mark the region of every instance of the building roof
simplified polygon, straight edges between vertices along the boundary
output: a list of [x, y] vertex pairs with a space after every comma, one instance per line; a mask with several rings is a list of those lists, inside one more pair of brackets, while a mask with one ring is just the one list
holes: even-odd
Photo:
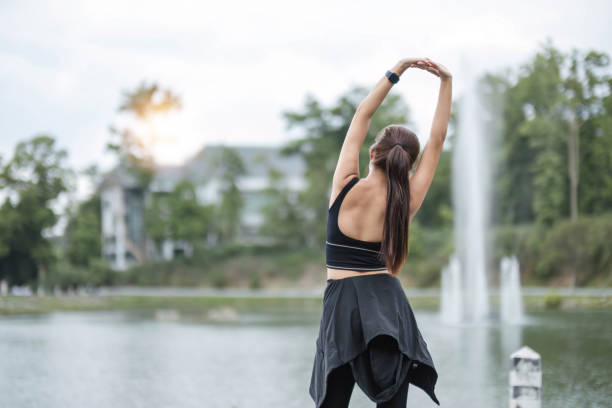
[[285, 156], [280, 153], [282, 147], [252, 146], [230, 146], [219, 144], [206, 146], [186, 163], [185, 167], [189, 177], [194, 182], [203, 182], [218, 175], [219, 167], [215, 166], [213, 158], [218, 156], [224, 147], [228, 147], [234, 150], [241, 159], [245, 169], [245, 174], [251, 177], [267, 177], [269, 168], [273, 167], [281, 172], [287, 177], [296, 176], [302, 176], [306, 170], [302, 159], [297, 155]]
[[[245, 169], [245, 176], [266, 178], [270, 167], [274, 167], [287, 177], [301, 177], [305, 172], [305, 166], [301, 157], [297, 155], [286, 156], [281, 154], [281, 146], [231, 146], [220, 144], [206, 146], [180, 166], [171, 166], [163, 165], [157, 166], [152, 182], [152, 189], [166, 191], [171, 190], [179, 181], [187, 179], [195, 184], [201, 184], [218, 177], [220, 170], [214, 159], [219, 156], [224, 147], [228, 147], [235, 151], [242, 161]], [[105, 175], [98, 189], [102, 190], [120, 184], [124, 187], [130, 188], [138, 186], [138, 181], [136, 177], [128, 172], [123, 166], [117, 166]]]
[[126, 188], [134, 188], [139, 186], [139, 183], [137, 177], [128, 171], [128, 169], [123, 165], [119, 165], [114, 168], [104, 175], [98, 189], [100, 191], [119, 185]]

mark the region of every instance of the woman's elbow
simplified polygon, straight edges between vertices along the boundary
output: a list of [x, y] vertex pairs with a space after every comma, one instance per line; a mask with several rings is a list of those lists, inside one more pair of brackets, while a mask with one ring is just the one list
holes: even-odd
[[362, 117], [371, 118], [373, 114], [373, 112], [366, 105], [362, 103], [357, 108], [355, 112], [354, 117]]

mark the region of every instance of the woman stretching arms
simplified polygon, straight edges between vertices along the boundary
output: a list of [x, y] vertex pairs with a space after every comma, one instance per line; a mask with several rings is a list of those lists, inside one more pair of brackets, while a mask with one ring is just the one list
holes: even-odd
[[[408, 300], [397, 276], [408, 255], [408, 237], [410, 222], [422, 204], [432, 181], [445, 138], [450, 114], [452, 91], [452, 76], [444, 66], [427, 58], [404, 58], [380, 78], [374, 88], [358, 106], [345, 137], [333, 177], [327, 224], [326, 250], [327, 284], [323, 297], [323, 307], [310, 386], [310, 394], [318, 408], [347, 408], [355, 382], [378, 407], [406, 407], [408, 386], [410, 382], [421, 388], [439, 405], [434, 389], [438, 374], [418, 327]], [[373, 116], [393, 85], [399, 81], [399, 77], [410, 67], [420, 68], [440, 78], [439, 96], [430, 135], [415, 173], [409, 177], [420, 150], [419, 141], [415, 133], [401, 125], [391, 124], [380, 130], [370, 148], [369, 174], [363, 180], [359, 174], [359, 154]]]

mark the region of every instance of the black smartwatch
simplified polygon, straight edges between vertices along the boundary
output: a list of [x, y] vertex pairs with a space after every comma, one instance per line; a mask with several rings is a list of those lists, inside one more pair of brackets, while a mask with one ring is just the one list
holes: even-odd
[[389, 70], [387, 70], [385, 74], [385, 75], [389, 80], [390, 82], [394, 84], [398, 82], [399, 80], [399, 76]]

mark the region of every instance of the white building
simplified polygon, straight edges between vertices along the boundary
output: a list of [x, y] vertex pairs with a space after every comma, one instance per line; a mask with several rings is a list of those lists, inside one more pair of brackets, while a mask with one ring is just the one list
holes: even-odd
[[102, 257], [110, 263], [112, 267], [123, 270], [132, 265], [145, 260], [146, 248], [146, 240], [144, 232], [144, 193], [135, 177], [122, 168], [118, 167], [106, 175], [99, 188], [101, 200], [101, 211]]
[[[105, 176], [99, 188], [101, 198], [102, 256], [110, 263], [113, 268], [122, 270], [150, 259], [171, 259], [179, 252], [190, 256], [192, 249], [188, 243], [177, 241], [165, 240], [159, 254], [146, 234], [144, 219], [145, 204], [150, 193], [171, 191], [178, 181], [189, 180], [195, 185], [198, 201], [203, 204], [217, 204], [221, 197], [220, 169], [214, 163], [224, 145], [208, 145], [182, 166], [162, 166], [157, 169], [148, 191], [144, 191], [139, 185], [138, 180], [123, 168], [117, 167]], [[260, 210], [265, 201], [263, 191], [269, 184], [268, 170], [272, 167], [284, 174], [284, 182], [289, 190], [296, 192], [305, 188], [305, 165], [298, 155], [286, 156], [280, 155], [280, 148], [252, 146], [232, 147], [244, 164], [245, 174], [237, 180], [237, 185], [244, 198], [245, 204], [242, 214], [239, 241], [244, 242], [258, 240], [258, 230], [264, 220]], [[209, 242], [214, 242], [216, 237], [209, 237]]]

